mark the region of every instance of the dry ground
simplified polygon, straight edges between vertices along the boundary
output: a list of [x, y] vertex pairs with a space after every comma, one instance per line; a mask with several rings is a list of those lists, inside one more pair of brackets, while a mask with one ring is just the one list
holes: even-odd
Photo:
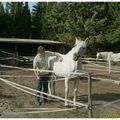
[[[29, 111], [31, 110], [26, 110], [22, 108], [34, 108], [36, 107], [35, 103], [34, 105], [35, 97], [22, 92], [8, 85], [1, 81], [0, 82], [0, 117], [3, 118], [9, 118], [13, 117], [18, 118], [84, 118], [88, 117], [88, 115], [87, 110], [83, 108], [77, 109], [71, 111], [57, 112], [49, 113], [29, 114], [8, 114], [6, 113], [14, 112], [18, 113], [17, 112]], [[120, 119], [120, 101], [112, 104], [108, 106], [103, 106], [106, 104], [116, 100], [120, 99], [120, 85], [117, 85], [106, 82], [102, 82], [97, 80], [93, 80], [92, 85], [92, 90], [93, 110], [93, 117], [97, 118], [102, 117], [119, 117]], [[10, 69], [0, 68], [0, 75], [14, 75], [16, 76], [29, 75], [34, 77], [13, 77], [15, 78], [4, 77], [5, 79], [24, 85], [28, 86], [32, 88], [35, 88], [36, 79], [35, 78], [33, 72], [20, 70]], [[120, 81], [120, 73], [114, 73], [112, 72], [109, 76], [108, 71], [104, 72], [96, 70], [89, 70], [92, 68], [97, 68], [98, 70], [98, 66], [92, 64], [92, 67], [85, 67], [85, 69], [91, 73], [92, 73], [92, 76], [104, 78], [108, 78]], [[81, 78], [80, 85], [79, 83], [79, 88], [77, 100], [78, 102], [87, 103], [87, 81], [85, 78]], [[64, 102], [54, 99], [52, 99], [49, 103], [43, 104], [39, 107], [42, 108], [65, 108], [64, 106]], [[62, 97], [64, 97], [64, 81], [60, 81], [56, 83], [56, 95]], [[70, 81], [69, 88], [70, 88], [69, 97], [72, 101], [73, 95], [73, 81]], [[120, 67], [117, 67], [118, 70]]]

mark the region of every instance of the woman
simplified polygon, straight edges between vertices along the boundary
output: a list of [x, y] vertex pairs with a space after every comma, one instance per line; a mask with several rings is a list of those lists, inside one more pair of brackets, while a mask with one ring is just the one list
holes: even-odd
[[[62, 61], [62, 57], [59, 53], [47, 51], [45, 51], [45, 48], [41, 46], [40, 45], [37, 49], [37, 54], [34, 59], [33, 62], [33, 67], [35, 75], [37, 79], [36, 84], [36, 89], [37, 91], [41, 91], [43, 87], [43, 92], [48, 93], [48, 86], [49, 76], [50, 74], [45, 72], [41, 72], [37, 70], [48, 70], [48, 58], [51, 56], [55, 56], [60, 57], [61, 62]], [[36, 100], [36, 104], [39, 105], [41, 104], [40, 97], [39, 98], [40, 93], [37, 92]], [[48, 102], [48, 97], [47, 95], [43, 95], [44, 97], [44, 101], [45, 103]]]

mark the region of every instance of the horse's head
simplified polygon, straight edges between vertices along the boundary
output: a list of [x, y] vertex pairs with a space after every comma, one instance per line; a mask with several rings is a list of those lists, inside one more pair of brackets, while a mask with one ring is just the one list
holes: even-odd
[[86, 41], [82, 41], [80, 38], [76, 38], [75, 47], [74, 45], [73, 52], [73, 60], [76, 61], [81, 57], [82, 57], [86, 50]]
[[96, 58], [96, 63], [100, 57], [100, 53], [98, 52], [97, 51]]

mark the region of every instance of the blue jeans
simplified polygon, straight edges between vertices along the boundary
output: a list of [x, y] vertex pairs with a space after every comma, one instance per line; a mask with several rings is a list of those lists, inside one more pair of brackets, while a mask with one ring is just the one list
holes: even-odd
[[[41, 91], [43, 87], [43, 92], [46, 93], [48, 93], [48, 87], [49, 75], [48, 74], [46, 75], [40, 76], [40, 80], [37, 80], [36, 83], [36, 89], [37, 91]], [[41, 94], [37, 92], [36, 101], [39, 102], [40, 102], [40, 98], [41, 97], [37, 96]], [[44, 101], [47, 102], [48, 100], [48, 96], [47, 95], [43, 95], [44, 97]]]

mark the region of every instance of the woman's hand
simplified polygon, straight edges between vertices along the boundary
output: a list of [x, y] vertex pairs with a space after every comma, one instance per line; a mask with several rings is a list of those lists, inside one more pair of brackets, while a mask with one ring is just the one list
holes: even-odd
[[62, 56], [59, 56], [59, 61], [62, 62], [63, 60]]
[[55, 54], [56, 56], [59, 60], [61, 63], [63, 61], [63, 57], [58, 53], [54, 52], [54, 56]]
[[40, 76], [37, 76], [37, 80], [41, 80]]

